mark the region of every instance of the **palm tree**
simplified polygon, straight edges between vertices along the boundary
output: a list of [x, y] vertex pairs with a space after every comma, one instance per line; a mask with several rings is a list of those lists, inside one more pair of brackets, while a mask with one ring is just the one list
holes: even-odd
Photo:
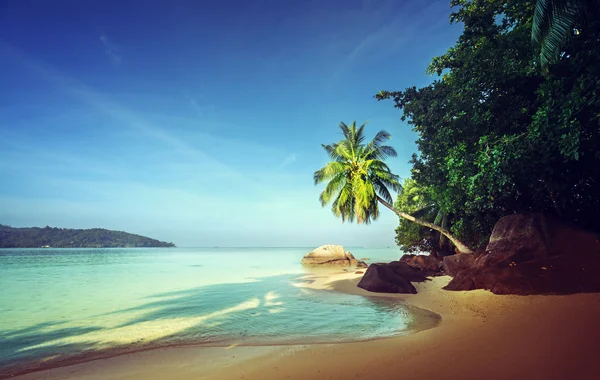
[[596, 11], [600, 6], [600, 0], [537, 0], [535, 7], [532, 28], [532, 40], [541, 47], [540, 59], [543, 66], [556, 62], [560, 56], [561, 50], [574, 34], [576, 34], [576, 28], [585, 26], [592, 17], [590, 13]]
[[349, 221], [367, 224], [379, 217], [379, 202], [400, 217], [435, 230], [447, 237], [457, 248], [460, 253], [473, 253], [470, 249], [456, 238], [445, 228], [414, 217], [393, 207], [393, 200], [389, 190], [402, 191], [398, 176], [392, 173], [390, 169], [384, 162], [385, 158], [398, 156], [395, 149], [383, 144], [391, 137], [389, 133], [383, 130], [378, 132], [373, 140], [366, 144], [364, 133], [365, 123], [358, 128], [355, 121], [349, 126], [342, 122], [339, 126], [345, 138], [337, 143], [323, 146], [332, 161], [314, 173], [315, 185], [325, 181], [329, 181], [320, 196], [322, 207], [332, 202], [332, 210], [335, 215]]

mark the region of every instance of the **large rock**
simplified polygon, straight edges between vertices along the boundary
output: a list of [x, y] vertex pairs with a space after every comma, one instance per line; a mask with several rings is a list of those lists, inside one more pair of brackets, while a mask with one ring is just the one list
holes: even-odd
[[600, 292], [600, 242], [597, 235], [561, 223], [552, 217], [541, 214], [516, 214], [503, 218], [496, 224], [485, 252], [480, 257], [475, 257], [472, 264], [458, 271], [445, 289], [456, 290], [487, 289], [497, 294], [564, 294], [584, 292]]
[[363, 262], [358, 260], [349, 252], [345, 252], [343, 246], [337, 245], [326, 245], [319, 247], [305, 255], [301, 262], [302, 265], [311, 266], [355, 266], [362, 267]]
[[462, 290], [487, 289], [496, 294], [516, 294], [520, 295], [541, 294], [568, 294], [586, 292], [600, 292], [600, 261], [596, 258], [590, 258], [579, 257], [576, 261], [560, 255], [552, 258], [531, 261], [522, 264], [504, 265], [495, 265], [488, 268], [473, 268], [461, 272], [444, 288], [448, 290]]
[[458, 253], [453, 255], [444, 257], [443, 260], [443, 264], [444, 272], [448, 275], [454, 277], [463, 270], [473, 267], [475, 261], [476, 255], [472, 254]]
[[405, 263], [396, 261], [386, 264], [371, 264], [357, 286], [368, 291], [383, 293], [405, 293], [416, 294], [417, 292], [411, 282], [422, 282], [427, 280], [425, 274], [418, 269], [410, 266]]
[[405, 254], [400, 258], [400, 262], [405, 263], [410, 266], [418, 269], [428, 276], [432, 276], [443, 275], [443, 264], [441, 260], [431, 255], [423, 255]]
[[521, 263], [536, 259], [546, 258], [560, 253], [554, 251], [552, 244], [553, 239], [560, 228], [557, 223], [553, 218], [540, 214], [515, 214], [503, 218], [498, 221], [494, 227], [487, 246], [485, 250], [486, 254], [482, 259], [482, 265], [488, 266], [508, 260]]

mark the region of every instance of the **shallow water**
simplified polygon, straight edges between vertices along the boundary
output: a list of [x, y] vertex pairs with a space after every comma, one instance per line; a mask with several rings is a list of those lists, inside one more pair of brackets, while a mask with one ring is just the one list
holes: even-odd
[[[82, 353], [92, 354], [112, 350], [180, 344], [231, 345], [259, 345], [338, 342], [369, 339], [406, 333], [425, 320], [436, 323], [436, 316], [391, 299], [357, 296], [305, 289], [293, 285], [306, 271], [298, 262], [309, 249], [300, 248], [170, 249], [0, 249], [0, 375], [28, 366], [61, 361]], [[401, 256], [398, 249], [356, 249], [351, 250], [357, 258], [369, 257], [374, 261], [391, 261]]]

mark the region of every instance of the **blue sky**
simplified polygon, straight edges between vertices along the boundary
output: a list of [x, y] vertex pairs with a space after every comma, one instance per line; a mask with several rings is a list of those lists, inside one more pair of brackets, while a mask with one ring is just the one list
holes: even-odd
[[6, 0], [0, 3], [0, 223], [16, 226], [101, 227], [143, 234], [183, 246], [314, 246], [322, 244], [342, 244], [352, 246], [393, 246], [397, 217], [383, 209], [381, 218], [370, 226], [343, 224], [318, 203], [320, 188], [313, 185], [312, 173], [328, 161], [320, 144], [337, 141], [341, 138], [337, 123], [369, 120], [367, 131], [371, 137], [378, 129], [387, 129], [400, 156], [389, 164], [402, 177], [408, 176], [415, 137], [390, 102], [376, 102], [372, 96], [379, 91], [426, 85], [432, 78], [424, 74], [430, 59], [453, 45], [460, 32], [460, 25], [449, 26], [449, 1], [276, 1], [74, 1]]

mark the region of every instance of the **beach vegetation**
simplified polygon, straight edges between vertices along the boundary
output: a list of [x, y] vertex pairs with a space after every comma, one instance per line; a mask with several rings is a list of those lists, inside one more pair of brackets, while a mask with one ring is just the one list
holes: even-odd
[[379, 204], [383, 205], [401, 218], [436, 231], [449, 239], [456, 247], [459, 252], [470, 253], [470, 249], [443, 227], [412, 215], [406, 211], [400, 210], [393, 206], [394, 201], [390, 191], [401, 192], [402, 188], [399, 177], [391, 172], [384, 160], [389, 157], [396, 157], [397, 153], [393, 147], [384, 144], [391, 138], [389, 133], [383, 130], [379, 131], [371, 141], [367, 143], [364, 132], [365, 124], [357, 126], [355, 121], [349, 126], [342, 122], [339, 125], [344, 137], [341, 141], [323, 146], [331, 161], [314, 173], [314, 184], [328, 182], [320, 197], [322, 207], [331, 204], [331, 211], [343, 221], [347, 221], [367, 224], [379, 217]]
[[[402, 184], [402, 188], [397, 197], [395, 204], [395, 208], [406, 212], [420, 219], [422, 219], [449, 230], [452, 217], [441, 210], [439, 206], [435, 204], [432, 197], [429, 193], [429, 188], [421, 186], [412, 178], [406, 178]], [[409, 221], [405, 219], [400, 218], [399, 225], [396, 229], [396, 243], [402, 251], [409, 253], [416, 252], [434, 252], [444, 255], [452, 253], [452, 246], [447, 238], [442, 234], [437, 231]]]
[[[374, 97], [379, 100], [390, 99], [417, 135], [418, 152], [412, 157], [411, 179], [417, 188], [426, 190], [427, 201], [448, 217], [450, 233], [474, 249], [485, 246], [495, 223], [503, 216], [515, 213], [540, 212], [550, 213], [569, 223], [600, 233], [597, 217], [600, 211], [600, 79], [600, 21], [596, 18], [588, 19], [583, 27], [555, 46], [561, 53], [543, 67], [540, 61], [540, 47], [531, 40], [532, 29], [536, 33], [543, 25], [534, 26], [536, 1], [499, 0], [481, 1], [453, 0], [451, 22], [463, 24], [464, 29], [456, 44], [444, 54], [433, 59], [426, 72], [435, 77], [431, 84], [420, 88], [410, 87], [400, 91], [381, 91]], [[399, 241], [402, 247], [419, 247], [422, 230], [410, 231], [401, 223], [399, 228], [410, 234]], [[572, 20], [548, 22], [549, 28], [573, 28]], [[549, 44], [555, 40], [550, 29], [544, 41]], [[554, 17], [564, 14], [554, 6]], [[401, 193], [396, 203], [406, 203]], [[433, 218], [433, 212], [424, 218]]]

